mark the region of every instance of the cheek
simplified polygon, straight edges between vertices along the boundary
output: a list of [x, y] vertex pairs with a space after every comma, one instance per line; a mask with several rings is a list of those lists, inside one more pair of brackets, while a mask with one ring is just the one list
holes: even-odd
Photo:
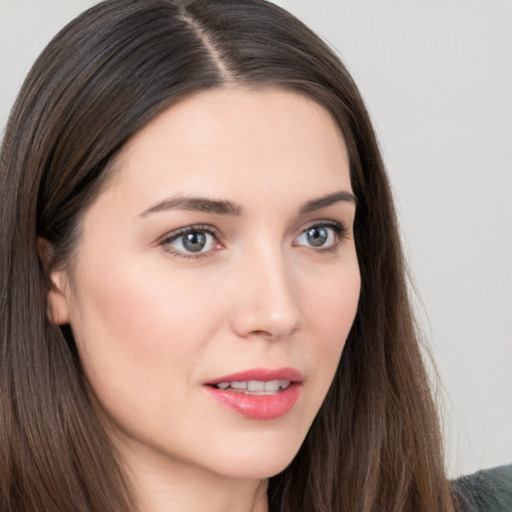
[[[328, 374], [333, 378], [349, 333], [356, 315], [361, 287], [361, 281], [358, 267], [355, 262], [352, 266], [340, 273], [337, 280], [332, 280], [326, 288], [324, 293], [318, 299], [312, 307], [314, 311], [316, 329], [319, 334], [318, 338], [319, 342], [318, 352]], [[339, 283], [335, 287], [332, 283]]]
[[332, 345], [343, 344], [354, 320], [357, 309], [361, 287], [359, 267], [355, 255], [336, 268], [327, 269], [323, 272], [317, 274], [316, 280], [308, 279], [307, 288], [303, 290], [302, 294], [307, 302], [303, 309], [306, 313], [308, 322], [313, 328], [322, 334], [320, 338], [330, 340]]
[[[166, 277], [165, 269], [154, 267], [148, 270], [129, 262], [123, 264], [118, 261], [116, 265], [105, 265], [109, 270], [108, 275], [100, 270], [92, 273], [84, 269], [83, 275], [88, 277], [78, 284], [79, 304], [71, 312], [71, 321], [84, 370], [95, 393], [108, 400], [113, 396], [131, 395], [139, 398], [136, 403], [156, 404], [159, 398], [158, 388], [172, 388], [177, 395], [190, 380], [193, 368], [189, 363], [218, 328], [215, 318], [220, 317], [214, 308], [219, 306], [211, 301], [198, 282], [183, 281], [177, 274]], [[207, 313], [209, 320], [198, 322], [199, 318], [204, 319]]]
[[323, 381], [322, 387], [326, 393], [337, 367], [348, 335], [352, 326], [357, 310], [360, 291], [360, 275], [357, 263], [355, 259], [352, 264], [337, 271], [332, 272], [329, 278], [324, 281], [326, 287], [319, 287], [314, 294], [311, 290], [309, 294], [308, 304], [304, 309], [307, 313], [307, 323], [310, 327], [313, 347], [309, 352], [304, 354], [305, 357], [316, 357], [316, 362], [321, 370], [315, 373], [318, 379]]
[[108, 275], [102, 275], [101, 271], [94, 274], [83, 272], [89, 277], [83, 280], [79, 294], [81, 298], [78, 313], [83, 317], [82, 326], [86, 330], [90, 328], [103, 331], [100, 337], [108, 337], [114, 345], [119, 344], [134, 351], [147, 354], [147, 348], [157, 346], [161, 343], [165, 345], [182, 346], [185, 336], [188, 342], [193, 338], [191, 330], [197, 323], [197, 319], [202, 313], [207, 302], [205, 295], [200, 288], [200, 283], [189, 279], [185, 284], [178, 274], [168, 275], [165, 268], [147, 270], [136, 264], [128, 263], [124, 265], [109, 265]]

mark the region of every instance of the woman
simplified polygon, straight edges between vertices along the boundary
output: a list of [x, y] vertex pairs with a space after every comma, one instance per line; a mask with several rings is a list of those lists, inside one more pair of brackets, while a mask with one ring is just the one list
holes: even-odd
[[404, 270], [391, 195], [370, 120], [355, 85], [342, 64], [314, 34], [282, 9], [262, 1], [109, 0], [87, 11], [56, 36], [32, 68], [9, 121], [0, 159], [2, 200], [1, 321], [1, 511], [115, 511], [202, 510], [307, 511], [372, 510], [451, 511], [456, 505], [443, 468], [439, 428], [421, 357], [407, 295]]

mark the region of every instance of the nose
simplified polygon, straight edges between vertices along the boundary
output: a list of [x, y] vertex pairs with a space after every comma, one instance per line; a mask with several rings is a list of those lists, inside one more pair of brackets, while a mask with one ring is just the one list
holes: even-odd
[[237, 270], [235, 284], [236, 288], [234, 305], [231, 320], [232, 328], [239, 337], [248, 338], [256, 336], [272, 339], [283, 339], [291, 335], [300, 326], [301, 314], [298, 302], [298, 293], [297, 284], [293, 278], [291, 269], [286, 264], [280, 251], [272, 251], [268, 250], [259, 251], [256, 257], [241, 261]]

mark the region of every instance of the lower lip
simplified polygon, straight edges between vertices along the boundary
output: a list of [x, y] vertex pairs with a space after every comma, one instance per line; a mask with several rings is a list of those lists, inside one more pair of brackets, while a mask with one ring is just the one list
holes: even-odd
[[264, 420], [274, 419], [283, 416], [291, 410], [297, 401], [301, 392], [302, 384], [296, 382], [290, 384], [290, 386], [281, 392], [271, 395], [254, 395], [237, 392], [223, 390], [210, 386], [204, 386], [207, 393], [219, 403], [249, 419]]

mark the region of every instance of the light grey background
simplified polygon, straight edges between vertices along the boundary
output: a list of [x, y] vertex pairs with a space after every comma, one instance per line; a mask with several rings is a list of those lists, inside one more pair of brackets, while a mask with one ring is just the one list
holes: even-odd
[[[276, 2], [290, 10], [324, 37], [341, 55], [358, 82], [375, 121], [395, 191], [406, 248], [419, 296], [418, 307], [426, 335], [438, 367], [443, 387], [448, 468], [452, 476], [512, 461], [512, 60], [512, 1], [506, 0], [283, 0]], [[91, 0], [0, 0], [0, 130], [4, 128], [9, 110], [26, 73], [45, 44], [69, 19], [96, 2]]]

